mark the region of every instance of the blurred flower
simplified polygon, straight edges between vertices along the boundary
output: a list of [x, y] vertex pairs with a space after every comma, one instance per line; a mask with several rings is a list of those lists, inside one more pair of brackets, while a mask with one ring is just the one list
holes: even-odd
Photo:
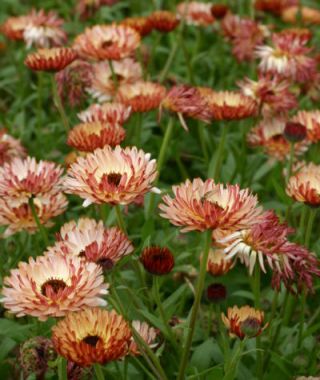
[[313, 111], [306, 111], [300, 110], [293, 118], [292, 116], [291, 122], [297, 123], [301, 124], [305, 126], [307, 130], [307, 138], [313, 143], [317, 143], [320, 139], [320, 111], [317, 110]]
[[256, 0], [255, 3], [255, 8], [258, 10], [272, 13], [276, 15], [280, 15], [282, 11], [289, 7], [293, 5], [297, 5], [299, 0]]
[[[319, 25], [320, 23], [320, 12], [318, 9], [304, 6], [302, 6], [301, 11], [301, 18], [303, 23], [310, 24], [314, 24]], [[299, 15], [299, 7], [297, 6], [292, 6], [284, 9], [281, 14], [282, 20], [286, 22], [295, 23], [297, 22], [300, 16]]]
[[102, 60], [120, 60], [129, 56], [140, 44], [140, 35], [133, 29], [127, 26], [114, 24], [110, 25], [96, 25], [90, 28], [86, 28], [84, 33], [77, 36], [74, 42], [73, 47], [78, 53], [80, 57], [85, 59]]
[[60, 355], [84, 367], [97, 363], [103, 364], [123, 358], [127, 353], [131, 338], [131, 334], [129, 326], [122, 316], [113, 311], [109, 311], [96, 308], [91, 308], [75, 313], [69, 313], [64, 320], [60, 321], [52, 329], [52, 338], [55, 348]]
[[109, 123], [114, 125], [123, 124], [128, 120], [131, 114], [131, 107], [125, 106], [124, 104], [115, 102], [109, 102], [111, 103], [96, 104], [92, 104], [88, 109], [77, 114], [78, 118], [84, 123], [95, 123], [93, 122]]
[[2, 292], [3, 296], [2, 301], [6, 309], [20, 317], [27, 315], [33, 316], [39, 318], [39, 320], [44, 321], [49, 317], [60, 317], [71, 311], [78, 311], [87, 306], [102, 306], [107, 304], [101, 297], [107, 293], [108, 285], [103, 283], [104, 279], [102, 273], [102, 269], [94, 263], [90, 263], [74, 256], [56, 252], [55, 254], [48, 254], [45, 256], [39, 256], [35, 259], [29, 257], [29, 263], [20, 262], [18, 268], [10, 271], [10, 276], [4, 279], [4, 286]]
[[153, 26], [150, 18], [148, 17], [129, 17], [122, 20], [120, 25], [125, 25], [130, 27], [137, 31], [141, 36], [145, 36], [151, 33]]
[[313, 35], [311, 30], [307, 28], [293, 27], [292, 28], [288, 28], [284, 29], [281, 31], [277, 32], [278, 37], [279, 36], [283, 36], [288, 38], [290, 37], [293, 39], [297, 38], [301, 38], [302, 40], [307, 41], [309, 42], [312, 38]]
[[[136, 320], [132, 322], [132, 326], [137, 332], [147, 345], [151, 348], [152, 348], [156, 347], [157, 343], [155, 343], [157, 337], [159, 332], [158, 330], [150, 326], [145, 322], [141, 322], [141, 321]], [[135, 356], [140, 355], [140, 350], [139, 352], [138, 344], [135, 342], [134, 337], [131, 337], [131, 342], [129, 346], [129, 355], [131, 355]]]
[[86, 94], [85, 89], [90, 87], [93, 79], [93, 67], [89, 63], [82, 60], [76, 60], [55, 75], [55, 79], [57, 83], [59, 95], [63, 102], [69, 101], [70, 105], [73, 106], [80, 105], [85, 98]]
[[207, 26], [212, 24], [216, 20], [211, 13], [211, 4], [200, 2], [192, 1], [190, 2], [183, 2], [178, 4], [176, 10], [178, 18], [185, 19], [186, 23], [189, 24], [199, 26]]
[[7, 162], [11, 162], [14, 158], [22, 158], [26, 156], [26, 151], [19, 140], [14, 138], [10, 135], [9, 135], [5, 129], [0, 129], [0, 166]]
[[178, 26], [179, 22], [179, 20], [175, 14], [169, 11], [163, 10], [160, 10], [153, 12], [149, 15], [149, 19], [152, 25], [152, 28], [163, 33], [167, 33], [172, 31], [173, 30]]
[[166, 88], [159, 84], [160, 83], [139, 81], [132, 84], [125, 84], [119, 87], [118, 94], [117, 92], [116, 100], [122, 103], [131, 108], [133, 112], [147, 112], [152, 110], [158, 108], [161, 102], [164, 98], [166, 94]]
[[306, 138], [307, 134], [307, 130], [305, 126], [300, 123], [290, 121], [286, 123], [284, 131], [284, 135], [287, 140], [292, 143], [296, 143], [302, 141]]
[[219, 20], [222, 19], [228, 14], [230, 10], [228, 6], [224, 4], [213, 4], [211, 7], [211, 13], [213, 17]]
[[[101, 62], [93, 65], [93, 79], [91, 84], [87, 90], [95, 98], [97, 98], [100, 102], [104, 102], [110, 100], [116, 93], [116, 88], [115, 84], [113, 80], [112, 73], [109, 64], [106, 62]], [[142, 78], [142, 72], [141, 65], [130, 58], [127, 58], [121, 61], [117, 61], [113, 62], [113, 67], [114, 73], [117, 79], [118, 85], [120, 87], [125, 84], [134, 83]]]
[[27, 67], [33, 70], [38, 71], [59, 71], [63, 69], [76, 59], [77, 55], [73, 49], [67, 48], [53, 48], [49, 49], [40, 49], [33, 53], [28, 54], [24, 62]]
[[211, 179], [203, 181], [199, 178], [195, 178], [191, 183], [189, 179], [184, 183], [178, 186], [173, 186], [173, 191], [175, 198], [172, 199], [168, 194], [163, 197], [163, 204], [160, 204], [161, 216], [170, 220], [171, 223], [177, 226], [182, 226], [182, 232], [186, 232], [194, 230], [203, 231], [207, 229], [212, 229], [216, 232], [225, 230], [230, 231], [236, 230], [253, 224], [262, 211], [258, 204], [257, 197], [251, 194], [248, 189], [241, 190], [238, 185], [229, 185], [217, 184]]
[[172, 253], [168, 248], [164, 247], [158, 247], [154, 246], [152, 247], [148, 247], [143, 250], [140, 257], [140, 261], [148, 272], [155, 275], [163, 275], [167, 274], [171, 272], [174, 266], [174, 257]]
[[222, 249], [218, 249], [214, 248], [216, 249], [210, 249], [208, 258], [207, 267], [207, 272], [208, 272], [213, 276], [221, 276], [229, 272], [230, 269], [232, 268], [233, 264], [232, 260], [226, 259], [226, 255]]
[[128, 204], [133, 202], [138, 196], [143, 195], [149, 191], [159, 191], [152, 187], [152, 182], [157, 178], [156, 164], [156, 160], [150, 160], [150, 154], [147, 154], [135, 147], [122, 149], [119, 145], [113, 150], [110, 146], [106, 146], [102, 149], [96, 149], [93, 153], [89, 153], [85, 158], [80, 157], [68, 170], [68, 175], [65, 184], [66, 193], [75, 194], [85, 199], [83, 206], [85, 207], [93, 203]]
[[[290, 152], [290, 144], [284, 136], [284, 132], [287, 120], [281, 117], [279, 118], [274, 118], [266, 119], [262, 120], [259, 124], [250, 131], [247, 137], [247, 140], [250, 146], [255, 147], [261, 147], [265, 153], [271, 157], [281, 161], [285, 160], [289, 156]], [[294, 152], [295, 156], [302, 155], [308, 148], [310, 141], [304, 140], [294, 145]]]
[[73, 221], [63, 224], [57, 237], [58, 241], [58, 247], [61, 247], [66, 253], [85, 258], [86, 260], [94, 262], [104, 268], [111, 268], [123, 257], [133, 252], [134, 248], [131, 242], [123, 232], [117, 227], [104, 228], [105, 227], [102, 221], [97, 222], [93, 219], [87, 218], [80, 218], [77, 222]]
[[217, 283], [212, 283], [207, 287], [206, 294], [208, 300], [213, 303], [218, 303], [226, 299], [227, 293], [226, 288], [223, 284]]
[[0, 32], [4, 34], [8, 39], [15, 40], [23, 40], [23, 34], [26, 27], [31, 21], [31, 19], [30, 15], [21, 15], [23, 16], [9, 17], [0, 27]]
[[117, 0], [78, 0], [76, 7], [76, 11], [80, 16], [81, 19], [84, 20], [92, 16], [100, 7], [104, 5], [111, 6], [119, 1]]
[[120, 144], [125, 138], [126, 133], [123, 127], [119, 125], [111, 124], [104, 122], [97, 121], [93, 122], [87, 123], [82, 123], [77, 125], [72, 129], [68, 133], [67, 145], [75, 148], [80, 151], [91, 152], [98, 148], [103, 148], [106, 144], [113, 147]]
[[236, 337], [243, 339], [246, 337], [250, 338], [255, 337], [261, 334], [264, 329], [269, 325], [267, 324], [263, 325], [264, 319], [264, 315], [263, 311], [257, 310], [246, 305], [239, 308], [236, 306], [231, 307], [233, 308], [228, 308], [226, 316], [223, 312], [221, 315], [222, 320], [229, 333], [231, 337]]

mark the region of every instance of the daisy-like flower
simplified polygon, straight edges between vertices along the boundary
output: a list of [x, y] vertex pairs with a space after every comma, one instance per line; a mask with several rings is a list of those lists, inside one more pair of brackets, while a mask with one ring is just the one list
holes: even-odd
[[23, 36], [28, 48], [34, 45], [38, 48], [46, 48], [58, 46], [62, 46], [67, 41], [67, 36], [65, 32], [62, 28], [64, 20], [58, 17], [57, 13], [53, 11], [50, 11], [47, 13], [43, 10], [38, 11], [32, 10], [28, 17], [30, 17], [30, 21], [23, 31]]
[[[145, 322], [141, 322], [141, 321], [136, 320], [132, 322], [132, 326], [133, 328], [150, 348], [153, 348], [157, 346], [156, 340], [159, 333], [160, 332], [156, 329], [150, 326]], [[129, 355], [137, 356], [141, 354], [139, 350], [138, 345], [135, 341], [133, 336], [129, 347]]]
[[26, 27], [30, 22], [30, 16], [28, 15], [22, 15], [24, 16], [10, 17], [0, 26], [0, 32], [4, 34], [8, 39], [13, 40], [23, 40], [23, 34]]
[[258, 205], [257, 197], [251, 194], [248, 189], [241, 190], [238, 185], [230, 185], [216, 184], [211, 178], [204, 181], [198, 178], [191, 181], [187, 180], [186, 182], [178, 186], [173, 186], [174, 199], [167, 195], [163, 197], [163, 204], [160, 204], [161, 216], [169, 220], [174, 225], [183, 227], [181, 232], [186, 232], [194, 230], [203, 231], [207, 229], [214, 229], [214, 234], [225, 230], [232, 231], [249, 226], [255, 223], [257, 217], [261, 214], [262, 210]]
[[283, 78], [287, 78], [299, 82], [305, 82], [311, 79], [316, 73], [316, 60], [308, 55], [312, 48], [307, 47], [308, 37], [296, 35], [290, 33], [272, 34], [272, 46], [265, 45], [257, 47], [256, 55], [260, 60], [259, 68], [263, 74], [264, 73], [276, 74]]
[[215, 20], [211, 12], [211, 4], [207, 3], [191, 1], [192, 2], [183, 2], [177, 5], [176, 11], [179, 18], [185, 20], [187, 24], [199, 26], [207, 26], [212, 24]]
[[299, 123], [305, 126], [307, 130], [307, 138], [313, 143], [317, 143], [320, 139], [320, 111], [314, 110], [316, 111], [304, 111], [302, 110], [297, 113], [291, 120], [292, 122]]
[[85, 207], [93, 203], [128, 204], [133, 202], [137, 197], [145, 194], [149, 191], [158, 191], [158, 189], [152, 187], [152, 182], [157, 178], [156, 161], [150, 159], [150, 154], [147, 154], [135, 147], [131, 148], [128, 147], [124, 149], [118, 146], [113, 150], [110, 146], [106, 146], [102, 149], [97, 149], [92, 153], [88, 154], [85, 158], [80, 157], [68, 170], [68, 175], [64, 185], [67, 193], [75, 194], [85, 199], [83, 206]]
[[33, 70], [38, 71], [59, 71], [63, 69], [67, 66], [77, 58], [77, 54], [73, 49], [67, 48], [52, 48], [50, 49], [40, 49], [33, 53], [28, 54], [24, 62], [26, 66]]
[[120, 144], [125, 138], [126, 134], [124, 128], [118, 125], [102, 122], [96, 121], [89, 123], [83, 123], [76, 125], [73, 129], [69, 131], [68, 135], [67, 144], [72, 147], [80, 151], [87, 152], [92, 152], [98, 148], [103, 148], [106, 144], [113, 147]]
[[226, 255], [222, 249], [210, 249], [207, 264], [207, 272], [208, 272], [213, 276], [221, 276], [227, 273], [231, 269], [233, 265], [233, 261], [231, 260], [226, 259]]
[[88, 109], [77, 114], [78, 118], [84, 123], [92, 123], [96, 122], [107, 123], [115, 125], [122, 125], [128, 120], [131, 115], [131, 108], [121, 103], [113, 102], [101, 104], [92, 104]]
[[170, 32], [175, 29], [178, 25], [180, 21], [179, 20], [175, 14], [169, 11], [161, 10], [159, 10], [154, 12], [149, 15], [149, 19], [151, 22], [152, 28], [163, 33], [167, 33]]
[[281, 80], [276, 77], [264, 76], [260, 75], [258, 81], [255, 81], [248, 78], [238, 82], [238, 85], [245, 96], [248, 96], [255, 100], [261, 113], [265, 118], [274, 115], [284, 114], [298, 106], [298, 103], [295, 95], [290, 90], [291, 83], [287, 80]]
[[118, 227], [105, 228], [102, 221], [97, 222], [93, 219], [87, 218], [81, 218], [77, 221], [72, 221], [67, 223], [62, 226], [58, 235], [58, 247], [60, 247], [69, 254], [82, 257], [89, 261], [95, 262], [105, 268], [111, 268], [123, 257], [132, 253], [134, 249], [133, 245], [124, 233]]
[[305, 203], [312, 206], [320, 206], [320, 166], [310, 162], [310, 163], [302, 167], [297, 173], [290, 177], [287, 186], [286, 190], [287, 194], [295, 200], [299, 202]]
[[295, 5], [297, 5], [299, 0], [256, 0], [255, 3], [255, 8], [260, 11], [268, 12], [272, 13], [276, 15], [280, 15], [285, 8]]
[[[106, 62], [101, 62], [93, 65], [93, 78], [92, 82], [90, 86], [87, 90], [93, 97], [98, 99], [101, 103], [109, 100], [116, 94], [116, 87], [113, 79], [111, 70], [109, 64]], [[118, 86], [120, 87], [125, 84], [134, 83], [142, 79], [142, 72], [141, 65], [130, 58], [127, 58], [121, 61], [114, 61], [113, 66], [114, 72], [117, 78]]]
[[153, 26], [149, 17], [130, 17], [126, 18], [121, 21], [121, 25], [125, 25], [130, 27], [137, 31], [141, 36], [145, 36], [151, 33]]
[[220, 92], [212, 91], [206, 90], [208, 91], [203, 92], [203, 97], [211, 114], [211, 118], [215, 120], [238, 120], [250, 117], [256, 115], [257, 111], [257, 104], [255, 100], [238, 92], [224, 91]]
[[103, 283], [104, 279], [102, 273], [102, 269], [94, 263], [90, 263], [71, 255], [66, 256], [61, 253], [43, 255], [36, 258], [37, 259], [30, 258], [28, 263], [20, 262], [18, 269], [11, 270], [10, 275], [4, 279], [3, 296], [2, 301], [5, 308], [18, 317], [29, 315], [36, 317], [43, 321], [50, 317], [60, 317], [71, 311], [78, 311], [86, 307], [102, 306], [106, 305], [106, 301], [101, 297], [107, 293], [108, 285]]
[[0, 129], [0, 166], [1, 166], [6, 162], [10, 162], [15, 158], [22, 158], [26, 156], [26, 151], [19, 140], [16, 139], [9, 135], [5, 129]]
[[[252, 147], [262, 147], [263, 151], [269, 156], [278, 160], [283, 161], [289, 156], [290, 152], [290, 144], [284, 136], [285, 129], [287, 120], [281, 117], [279, 118], [274, 118], [266, 119], [262, 120], [259, 124], [250, 131], [247, 137], [248, 144]], [[295, 156], [302, 155], [308, 148], [310, 142], [305, 139], [298, 143], [294, 144], [294, 152]]]
[[263, 327], [264, 319], [264, 312], [250, 307], [248, 305], [239, 308], [236, 306], [227, 309], [227, 316], [223, 312], [221, 315], [222, 320], [225, 326], [229, 332], [230, 337], [237, 337], [241, 339], [247, 337], [251, 338], [260, 335], [264, 329], [269, 325], [266, 323]]
[[171, 272], [174, 266], [174, 256], [168, 248], [164, 247], [146, 247], [143, 251], [140, 257], [140, 260], [146, 270], [150, 273], [156, 275], [163, 275], [167, 274]]
[[[27, 202], [21, 203], [16, 200], [8, 198], [0, 198], [0, 226], [5, 226], [7, 227], [2, 237], [7, 237], [20, 231], [25, 230], [30, 233], [34, 233], [39, 229], [34, 218], [31, 207]], [[51, 220], [52, 218], [61, 214], [66, 210], [68, 203], [64, 193], [49, 192], [35, 197], [33, 201], [37, 215], [41, 224], [48, 227], [52, 226], [53, 224]]]
[[140, 44], [140, 35], [133, 28], [123, 25], [111, 24], [113, 25], [97, 25], [90, 28], [86, 28], [85, 32], [76, 37], [73, 47], [78, 52], [79, 56], [85, 59], [102, 60], [120, 60], [131, 55]]
[[89, 308], [80, 312], [74, 313], [69, 313], [64, 320], [60, 321], [52, 328], [52, 340], [56, 350], [60, 355], [77, 364], [83, 367], [89, 366], [95, 363], [105, 364], [111, 361], [118, 360], [127, 355], [128, 350], [131, 340], [131, 332], [129, 326], [122, 316], [111, 310], [111, 312], [97, 308]]
[[[303, 6], [302, 5], [301, 12], [301, 18], [303, 23], [310, 24], [314, 24], [319, 25], [320, 23], [320, 11], [317, 9], [309, 7]], [[281, 16], [284, 22], [296, 23], [298, 19], [299, 15], [299, 6], [295, 6], [287, 7], [282, 11]]]
[[131, 107], [133, 112], [146, 112], [150, 111], [159, 107], [161, 102], [164, 98], [166, 94], [166, 90], [163, 86], [158, 83], [140, 81], [135, 83], [122, 85], [119, 89], [116, 98], [117, 101], [124, 104], [129, 107]]

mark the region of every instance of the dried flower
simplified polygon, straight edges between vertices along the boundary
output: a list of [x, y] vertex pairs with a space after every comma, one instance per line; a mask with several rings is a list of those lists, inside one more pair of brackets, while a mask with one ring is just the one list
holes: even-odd
[[[141, 322], [141, 321], [136, 320], [132, 322], [132, 326], [134, 329], [149, 347], [152, 348], [156, 347], [157, 343], [155, 343], [157, 337], [159, 332], [158, 330], [150, 326], [145, 322]], [[135, 341], [133, 336], [129, 347], [129, 354], [135, 356], [140, 355], [140, 351], [139, 350], [138, 345]]]
[[224, 4], [213, 4], [211, 7], [211, 13], [214, 18], [219, 20], [224, 18], [230, 10], [228, 6]]
[[183, 2], [178, 4], [176, 9], [177, 15], [180, 19], [185, 19], [186, 23], [188, 24], [200, 26], [207, 26], [212, 24], [215, 20], [211, 12], [211, 4], [193, 1], [189, 2]]
[[179, 20], [175, 14], [171, 12], [163, 10], [159, 10], [150, 14], [149, 17], [150, 21], [152, 25], [152, 28], [163, 33], [167, 33], [170, 32], [175, 29], [178, 25], [180, 21]]
[[76, 59], [77, 55], [75, 51], [69, 48], [53, 48], [49, 49], [40, 49], [34, 53], [30, 53], [25, 60], [25, 65], [31, 69], [37, 71], [59, 71], [63, 69]]
[[140, 260], [146, 270], [150, 273], [156, 275], [163, 275], [167, 274], [171, 272], [174, 266], [174, 256], [168, 248], [164, 247], [163, 248], [159, 247], [148, 247], [143, 250], [140, 257]]
[[15, 40], [23, 40], [23, 34], [26, 27], [30, 22], [32, 18], [28, 15], [22, 15], [24, 16], [10, 17], [0, 26], [0, 32], [4, 34], [8, 39]]
[[284, 131], [284, 135], [288, 141], [292, 143], [296, 143], [302, 141], [306, 138], [307, 134], [307, 130], [305, 126], [300, 123], [292, 122], [287, 122]]
[[[310, 24], [314, 24], [319, 25], [320, 23], [320, 12], [318, 9], [304, 6], [302, 6], [301, 11], [301, 18], [303, 23]], [[299, 15], [300, 11], [298, 6], [297, 5], [295, 6], [287, 7], [282, 11], [281, 16], [284, 22], [296, 23], [298, 19], [300, 16]]]
[[213, 276], [221, 276], [229, 272], [230, 269], [232, 268], [233, 264], [232, 260], [226, 259], [226, 255], [222, 249], [210, 249], [208, 258], [207, 267], [207, 272], [208, 272]]
[[26, 156], [26, 151], [24, 147], [22, 146], [20, 141], [14, 138], [10, 135], [9, 135], [5, 129], [0, 129], [0, 166], [7, 162], [9, 163], [15, 158], [22, 158]]
[[78, 0], [76, 7], [76, 12], [79, 14], [81, 19], [84, 20], [93, 16], [96, 11], [102, 6], [104, 5], [111, 6], [116, 3], [117, 3], [118, 0]]
[[304, 111], [302, 110], [297, 113], [291, 120], [291, 122], [297, 123], [301, 124], [305, 126], [307, 130], [307, 139], [313, 143], [317, 143], [320, 139], [320, 111], [314, 110], [316, 111]]
[[256, 0], [255, 3], [255, 8], [258, 10], [272, 13], [276, 15], [280, 15], [282, 11], [289, 7], [293, 5], [297, 5], [299, 0]]
[[153, 26], [150, 17], [129, 17], [122, 20], [120, 25], [123, 25], [128, 26], [137, 31], [141, 36], [145, 36], [151, 33]]
[[92, 104], [88, 109], [77, 114], [78, 118], [84, 123], [95, 123], [93, 122], [109, 123], [115, 125], [121, 125], [125, 123], [129, 118], [131, 114], [131, 107], [126, 106], [122, 103], [110, 102], [112, 103], [96, 104]]

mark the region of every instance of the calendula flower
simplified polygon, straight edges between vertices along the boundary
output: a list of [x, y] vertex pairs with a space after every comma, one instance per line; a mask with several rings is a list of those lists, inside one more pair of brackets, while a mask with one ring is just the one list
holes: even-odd
[[60, 321], [52, 328], [52, 338], [56, 351], [62, 356], [83, 367], [89, 366], [95, 363], [105, 364], [111, 361], [118, 360], [126, 356], [131, 339], [131, 332], [129, 326], [122, 316], [113, 311], [109, 311], [96, 308], [89, 308], [76, 313], [69, 313], [64, 320]]
[[203, 182], [199, 177], [192, 181], [188, 180], [184, 183], [178, 186], [173, 186], [174, 199], [167, 195], [163, 197], [163, 204], [160, 204], [161, 216], [169, 220], [174, 225], [183, 227], [181, 231], [186, 232], [194, 230], [203, 231], [207, 229], [212, 229], [215, 233], [226, 230], [231, 231], [253, 224], [262, 211], [258, 204], [257, 197], [251, 194], [248, 189], [241, 190], [238, 185], [230, 185], [216, 184], [211, 178]]
[[89, 123], [82, 123], [77, 125], [69, 131], [68, 135], [67, 144], [70, 146], [75, 148], [80, 151], [88, 152], [92, 152], [98, 148], [103, 148], [106, 144], [113, 147], [120, 144], [125, 138], [126, 134], [124, 128], [118, 125], [102, 122], [96, 121]]
[[255, 337], [261, 334], [264, 329], [269, 325], [266, 323], [263, 327], [264, 319], [264, 312], [250, 307], [246, 305], [239, 308], [236, 306], [231, 307], [233, 308], [228, 308], [226, 316], [223, 312], [221, 315], [222, 320], [229, 333], [230, 337], [237, 337], [243, 339], [246, 337], [250, 338]]
[[164, 247], [148, 247], [143, 250], [141, 255], [140, 260], [146, 270], [150, 273], [156, 275], [163, 275], [167, 274], [171, 272], [174, 266], [174, 257], [172, 253], [168, 248]]
[[158, 10], [158, 11], [153, 12], [149, 15], [149, 19], [151, 23], [153, 29], [154, 29], [163, 33], [167, 33], [170, 32], [175, 29], [178, 25], [180, 21], [179, 20], [175, 14], [169, 11], [162, 10]]
[[104, 279], [102, 273], [102, 269], [94, 263], [87, 262], [77, 257], [56, 252], [55, 254], [48, 254], [44, 256], [38, 256], [36, 259], [30, 258], [28, 263], [20, 262], [18, 268], [11, 270], [10, 275], [4, 279], [3, 296], [2, 301], [5, 308], [18, 317], [28, 315], [36, 317], [43, 321], [50, 317], [60, 317], [71, 311], [78, 311], [86, 307], [102, 306], [107, 304], [101, 297], [107, 293], [107, 285], [103, 283]]
[[30, 53], [25, 60], [25, 65], [31, 69], [37, 71], [59, 71], [63, 69], [67, 66], [77, 58], [77, 54], [73, 49], [67, 48], [52, 48], [50, 49], [40, 49], [34, 53]]
[[128, 120], [131, 115], [131, 108], [121, 103], [115, 102], [109, 102], [111, 103], [96, 104], [92, 104], [88, 109], [77, 114], [78, 118], [84, 123], [92, 123], [96, 122], [107, 123], [115, 125], [122, 125]]
[[126, 235], [117, 227], [105, 228], [105, 227], [102, 221], [97, 222], [93, 219], [87, 218], [81, 218], [77, 221], [72, 221], [67, 223], [62, 226], [57, 237], [59, 242], [58, 246], [62, 248], [66, 253], [85, 258], [86, 260], [94, 262], [104, 268], [111, 268], [123, 257], [132, 253], [134, 249], [132, 244]]
[[203, 92], [203, 97], [211, 114], [211, 118], [215, 120], [238, 120], [249, 117], [254, 116], [257, 112], [257, 104], [253, 98], [244, 95], [239, 92], [223, 91], [219, 92], [206, 90], [208, 91]]
[[[320, 12], [318, 9], [304, 6], [302, 6], [301, 9], [301, 18], [303, 23], [310, 24], [314, 24], [319, 25], [320, 23]], [[287, 7], [282, 11], [281, 16], [283, 21], [292, 23], [296, 23], [299, 17], [300, 9], [299, 11], [299, 6], [295, 6]]]
[[132, 84], [125, 84], [120, 87], [116, 96], [116, 100], [122, 103], [131, 108], [133, 112], [146, 112], [150, 111], [159, 107], [166, 94], [166, 88], [159, 84], [160, 83], [140, 81]]
[[[262, 147], [263, 151], [269, 156], [278, 160], [282, 161], [286, 159], [290, 154], [290, 145], [289, 141], [285, 138], [284, 133], [285, 128], [287, 120], [281, 117], [279, 118], [274, 118], [266, 119], [262, 120], [259, 124], [250, 131], [247, 137], [247, 140], [250, 146], [255, 147]], [[294, 152], [295, 156], [302, 155], [308, 148], [310, 141], [304, 140], [294, 145]]]
[[85, 61], [77, 59], [69, 65], [60, 71], [55, 74], [55, 79], [57, 83], [58, 91], [59, 95], [63, 102], [68, 101], [72, 107], [81, 104], [86, 97], [86, 89], [90, 87], [93, 79], [93, 68], [91, 64]]
[[[30, 233], [34, 233], [39, 229], [32, 213], [32, 210], [28, 202], [22, 203], [16, 199], [6, 198], [2, 198], [0, 198], [0, 226], [6, 226], [6, 229], [2, 236], [7, 237], [20, 231], [25, 230]], [[53, 192], [42, 194], [33, 198], [33, 201], [37, 215], [41, 224], [48, 227], [53, 225], [51, 219], [61, 214], [66, 210], [68, 203], [65, 194]]]
[[221, 276], [229, 272], [233, 265], [233, 261], [226, 258], [226, 255], [222, 249], [210, 249], [207, 264], [207, 272], [214, 276]]
[[31, 19], [30, 15], [24, 15], [20, 16], [14, 17], [9, 17], [0, 27], [0, 32], [4, 34], [8, 39], [13, 40], [23, 40], [23, 34], [26, 27], [31, 21]]
[[[140, 336], [147, 345], [151, 348], [152, 348], [156, 347], [157, 343], [155, 342], [157, 338], [159, 331], [156, 329], [150, 326], [145, 322], [141, 322], [141, 321], [136, 320], [132, 322], [132, 326], [134, 329]], [[141, 354], [139, 350], [138, 345], [135, 341], [133, 336], [129, 347], [129, 355], [137, 356]]]
[[5, 129], [0, 129], [0, 166], [7, 162], [11, 162], [14, 158], [22, 158], [26, 156], [26, 151], [19, 140], [16, 139], [9, 135]]
[[276, 15], [280, 15], [286, 8], [295, 5], [297, 5], [299, 0], [256, 0], [255, 3], [255, 8], [260, 11], [268, 12], [272, 13]]
[[113, 25], [97, 25], [90, 28], [86, 28], [85, 32], [76, 37], [73, 47], [78, 52], [79, 56], [85, 59], [102, 60], [120, 60], [131, 55], [140, 43], [140, 35], [135, 30], [128, 26], [112, 24]]
[[[106, 62], [101, 62], [93, 65], [93, 78], [92, 82], [90, 86], [87, 90], [93, 97], [98, 99], [101, 103], [109, 100], [116, 94], [116, 85], [113, 79], [113, 76], [109, 64]], [[113, 66], [114, 73], [117, 79], [118, 86], [120, 87], [125, 84], [134, 83], [142, 79], [142, 72], [141, 65], [130, 58], [127, 58], [121, 61], [114, 61]]]
[[262, 73], [276, 74], [283, 78], [287, 78], [297, 82], [306, 82], [316, 74], [316, 60], [308, 55], [312, 48], [307, 47], [308, 37], [296, 35], [289, 33], [284, 33], [278, 34], [274, 33], [272, 36], [272, 46], [265, 45], [257, 47], [256, 54], [260, 61], [259, 68]]
[[131, 203], [139, 196], [143, 195], [149, 191], [159, 191], [152, 187], [152, 182], [157, 178], [156, 161], [150, 159], [150, 154], [147, 154], [135, 147], [122, 149], [119, 145], [113, 150], [110, 146], [106, 146], [102, 149], [97, 149], [92, 153], [88, 154], [85, 158], [80, 157], [68, 170], [68, 175], [65, 184], [66, 193], [75, 194], [85, 199], [83, 204], [85, 208], [92, 203], [128, 204]]
[[212, 24], [215, 20], [211, 12], [211, 4], [207, 3], [191, 1], [192, 2], [183, 2], [178, 4], [176, 9], [177, 15], [180, 19], [184, 19], [187, 24], [199, 26], [207, 26]]
[[94, 15], [94, 14], [100, 7], [104, 5], [111, 6], [116, 3], [117, 3], [118, 0], [78, 0], [76, 7], [76, 12], [79, 14], [81, 19], [84, 20]]
[[304, 111], [302, 110], [297, 113], [291, 120], [292, 122], [299, 123], [305, 126], [307, 130], [307, 137], [311, 142], [316, 143], [320, 140], [320, 111], [314, 110], [316, 111]]
[[270, 117], [274, 115], [284, 114], [293, 109], [298, 107], [298, 103], [296, 97], [290, 90], [291, 83], [287, 80], [274, 77], [260, 75], [257, 81], [252, 80], [248, 78], [238, 82], [238, 85], [245, 96], [249, 96], [258, 104], [258, 108], [264, 117]]
[[65, 32], [62, 28], [64, 20], [58, 17], [57, 13], [53, 11], [49, 11], [47, 14], [44, 10], [37, 11], [33, 9], [27, 17], [30, 17], [30, 21], [25, 28], [23, 33], [23, 37], [28, 47], [35, 46], [38, 48], [47, 48], [51, 47], [62, 46], [67, 41], [67, 36]]
[[123, 19], [120, 24], [121, 25], [125, 25], [130, 27], [137, 31], [141, 36], [145, 36], [151, 33], [153, 26], [151, 21], [149, 17], [129, 17], [124, 19]]

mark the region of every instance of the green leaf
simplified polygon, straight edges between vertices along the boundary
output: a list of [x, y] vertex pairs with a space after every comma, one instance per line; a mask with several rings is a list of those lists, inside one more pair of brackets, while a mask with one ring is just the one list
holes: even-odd
[[204, 342], [195, 349], [193, 354], [191, 358], [191, 365], [194, 365], [198, 370], [202, 371], [212, 366], [213, 359], [214, 357], [213, 352], [217, 349], [216, 347], [217, 345], [213, 339], [214, 338], [210, 338]]

